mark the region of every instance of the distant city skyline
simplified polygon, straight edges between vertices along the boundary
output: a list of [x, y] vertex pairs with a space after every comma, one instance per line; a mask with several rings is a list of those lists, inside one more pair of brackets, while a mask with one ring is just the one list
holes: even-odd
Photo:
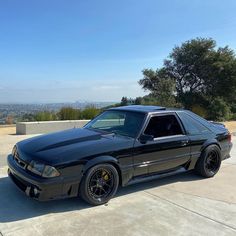
[[202, 1], [198, 0], [150, 0], [140, 1], [130, 0], [110, 1], [106, 0], [94, 1], [89, 0], [85, 1], [47, 0], [36, 1], [28, 0], [12, 0], [0, 2], [0, 103], [47, 103], [74, 102], [79, 100], [103, 102], [119, 102], [122, 96], [133, 97], [142, 96], [146, 94], [138, 84], [138, 80], [142, 78], [142, 69], [147, 68], [154, 68], [161, 67], [163, 61], [175, 46], [187, 40], [198, 37], [212, 38], [217, 41], [217, 46], [228, 46], [236, 51], [236, 1], [232, 0], [221, 1], [217, 0]]

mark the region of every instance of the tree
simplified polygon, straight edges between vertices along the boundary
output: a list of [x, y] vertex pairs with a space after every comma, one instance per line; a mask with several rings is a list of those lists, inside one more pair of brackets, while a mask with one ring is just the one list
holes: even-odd
[[164, 68], [163, 68], [159, 70], [158, 69], [155, 71], [151, 69], [147, 69], [143, 70], [143, 79], [139, 80], [139, 83], [145, 91], [149, 91], [151, 92], [148, 98], [146, 97], [144, 104], [155, 104], [163, 106], [174, 106], [176, 105], [175, 96], [175, 81], [169, 77]]
[[129, 105], [128, 104], [128, 98], [126, 97], [122, 97], [120, 105], [123, 106]]
[[138, 105], [142, 104], [142, 97], [136, 97], [134, 101], [135, 106], [136, 105]]
[[62, 107], [59, 112], [58, 115], [60, 120], [79, 120], [81, 117], [81, 111], [79, 109], [75, 109], [71, 107]]
[[[236, 113], [236, 57], [234, 51], [227, 46], [217, 48], [216, 43], [213, 39], [197, 38], [185, 42], [179, 46], [174, 47], [168, 58], [164, 62], [163, 67], [155, 71], [151, 69], [147, 69], [143, 70], [144, 78], [139, 81], [139, 83], [145, 91], [150, 91], [150, 93], [143, 101], [153, 102], [156, 99], [158, 105], [173, 106], [169, 104], [174, 104], [174, 106], [182, 104], [185, 108], [197, 111], [200, 115], [204, 115], [206, 118], [217, 119], [221, 120], [227, 118], [232, 113]], [[211, 113], [211, 107], [221, 110], [218, 113], [216, 112]]]
[[178, 100], [187, 108], [192, 108], [194, 104], [200, 101], [204, 106], [217, 96], [229, 101], [235, 100], [236, 78], [236, 59], [233, 51], [227, 47], [216, 49], [216, 42], [211, 39], [197, 38], [183, 43], [180, 47], [176, 46], [170, 54], [168, 59], [164, 61], [164, 65], [165, 71], [169, 77], [175, 80]]

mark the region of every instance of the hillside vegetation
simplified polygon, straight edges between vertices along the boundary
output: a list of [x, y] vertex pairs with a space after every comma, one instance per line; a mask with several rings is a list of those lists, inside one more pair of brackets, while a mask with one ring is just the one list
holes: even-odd
[[190, 110], [210, 120], [224, 121], [225, 120], [236, 120], [236, 57], [234, 51], [227, 46], [217, 48], [216, 43], [213, 39], [196, 38], [185, 42], [182, 45], [174, 47], [172, 51], [164, 62], [162, 67], [155, 70], [151, 69], [143, 69], [143, 77], [139, 82], [143, 89], [149, 92], [149, 95], [142, 97], [138, 97], [134, 99], [129, 99], [123, 96], [121, 103], [123, 105], [130, 104], [139, 104], [158, 105], [172, 107], [182, 107]]

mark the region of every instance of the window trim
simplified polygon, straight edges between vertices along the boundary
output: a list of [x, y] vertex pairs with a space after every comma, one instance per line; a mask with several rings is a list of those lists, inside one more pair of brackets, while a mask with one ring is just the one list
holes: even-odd
[[[190, 113], [183, 111], [179, 111], [181, 112], [177, 112], [177, 116], [178, 116], [181, 123], [184, 129], [185, 129], [186, 135], [193, 136], [201, 135], [206, 133], [210, 134], [208, 133], [211, 133], [211, 130], [208, 128], [210, 127], [208, 127], [197, 119], [198, 118], [193, 117]], [[183, 122], [179, 114], [179, 113], [183, 113], [188, 116], [192, 119], [197, 123], [202, 126], [206, 128], [207, 132], [203, 132], [199, 131], [199, 133], [192, 134], [188, 132], [184, 125], [184, 120]]]
[[[120, 112], [129, 113], [138, 114], [136, 113], [140, 114], [140, 113], [144, 115], [143, 118], [143, 119], [140, 130], [135, 136], [135, 137], [128, 136], [124, 136], [124, 137], [133, 138], [131, 139], [135, 140], [139, 139], [140, 136], [144, 126], [146, 124], [147, 118], [149, 114], [147, 113], [145, 113], [137, 111], [124, 110], [120, 109], [122, 110], [114, 109], [115, 110], [111, 109], [107, 109], [100, 113], [92, 119], [86, 124], [81, 128], [88, 129], [93, 129], [91, 128], [86, 127], [91, 124], [94, 120], [104, 113], [107, 112], [111, 111], [114, 112]], [[97, 129], [98, 131], [102, 131], [101, 129]]]
[[154, 138], [153, 141], [157, 141], [165, 139], [169, 139], [181, 137], [187, 136], [184, 134], [179, 134], [175, 135], [165, 136]]
[[182, 134], [173, 135], [167, 136], [158, 137], [153, 139], [153, 141], [159, 141], [157, 140], [167, 139], [171, 138], [176, 137], [186, 136], [186, 130], [185, 130], [183, 125], [181, 121], [180, 120], [180, 119], [176, 113], [177, 112], [165, 112], [161, 113], [149, 113], [143, 126], [139, 135], [138, 136], [138, 141], [141, 135], [144, 135], [144, 133], [149, 123], [151, 118], [159, 116], [161, 116], [174, 115], [181, 129], [182, 133]]

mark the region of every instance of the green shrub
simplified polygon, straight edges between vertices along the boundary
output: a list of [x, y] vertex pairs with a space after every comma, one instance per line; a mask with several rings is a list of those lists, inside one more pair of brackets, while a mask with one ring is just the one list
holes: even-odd
[[197, 104], [196, 104], [194, 105], [193, 105], [191, 110], [195, 113], [202, 117], [206, 118], [207, 116], [207, 109]]
[[81, 117], [82, 115], [80, 110], [79, 109], [75, 109], [71, 107], [63, 107], [63, 109], [62, 107], [58, 113], [58, 116], [60, 120], [77, 120], [81, 119]]
[[26, 114], [22, 115], [24, 116], [19, 117], [17, 121], [22, 122], [20, 121], [31, 122], [37, 120], [35, 118], [35, 114], [28, 113]]
[[219, 97], [217, 97], [211, 101], [209, 106], [208, 109], [208, 119], [219, 121], [222, 121], [229, 120], [231, 116], [230, 108], [226, 102], [221, 98]]
[[36, 113], [35, 118], [36, 121], [49, 121], [56, 120], [57, 118], [56, 114], [49, 111], [42, 111], [44, 112], [40, 112]]
[[236, 121], [236, 113], [232, 113], [230, 119], [230, 120], [235, 121]]
[[82, 109], [82, 119], [92, 119], [96, 116], [101, 112], [101, 110], [92, 105], [91, 106], [87, 106], [83, 111]]

